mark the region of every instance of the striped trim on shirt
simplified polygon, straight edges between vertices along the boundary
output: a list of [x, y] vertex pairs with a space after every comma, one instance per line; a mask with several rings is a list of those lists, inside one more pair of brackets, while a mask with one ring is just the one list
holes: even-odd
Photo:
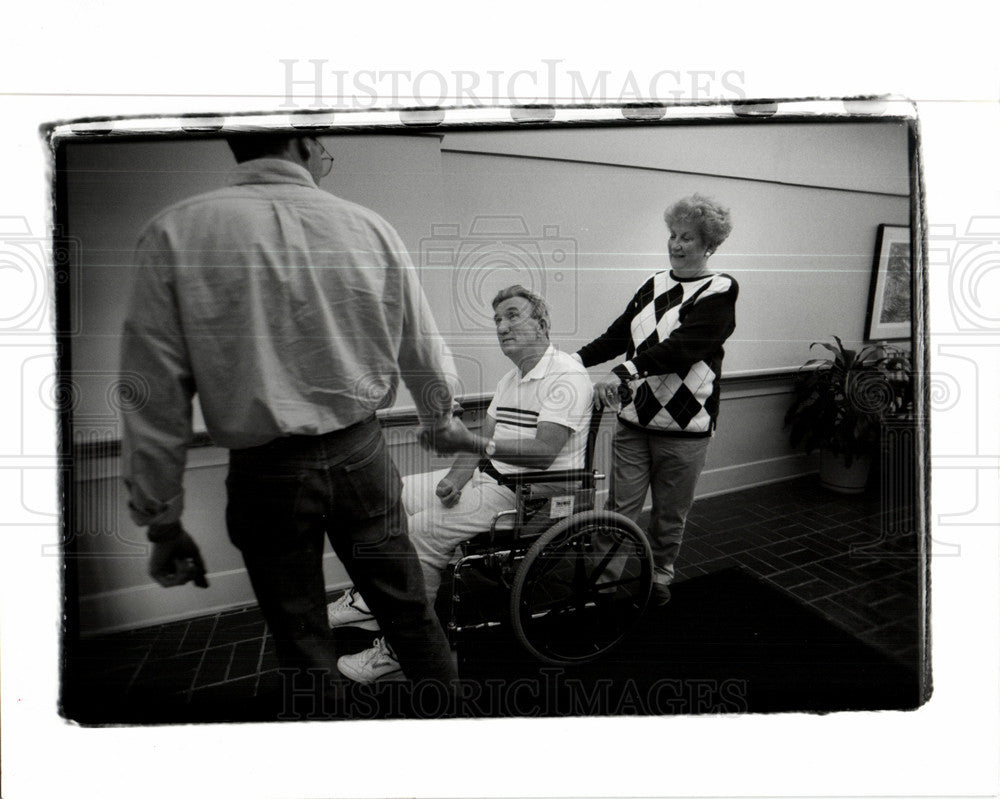
[[537, 429], [539, 412], [504, 406], [498, 406], [496, 410], [497, 425], [507, 425], [524, 428]]

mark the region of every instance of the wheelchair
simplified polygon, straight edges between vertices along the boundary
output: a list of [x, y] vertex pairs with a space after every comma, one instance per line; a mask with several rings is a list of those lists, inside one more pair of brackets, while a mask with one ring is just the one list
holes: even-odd
[[[652, 554], [645, 534], [633, 521], [617, 513], [595, 509], [596, 484], [606, 477], [593, 469], [594, 454], [602, 413], [594, 411], [589, 427], [584, 468], [550, 472], [527, 472], [511, 476], [492, 474], [515, 492], [515, 508], [497, 513], [489, 530], [462, 544], [452, 564], [452, 587], [447, 627], [451, 643], [457, 646], [464, 632], [509, 624], [517, 641], [530, 655], [547, 664], [566, 665], [585, 663], [605, 655], [624, 639], [640, 619], [649, 600], [652, 584]], [[497, 529], [505, 517], [514, 522], [509, 529]]]

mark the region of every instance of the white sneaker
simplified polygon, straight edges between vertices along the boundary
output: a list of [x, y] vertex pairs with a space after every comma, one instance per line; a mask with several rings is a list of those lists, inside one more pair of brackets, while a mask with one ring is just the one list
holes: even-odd
[[371, 648], [355, 654], [339, 657], [337, 664], [338, 670], [345, 676], [354, 681], [364, 684], [370, 684], [380, 679], [395, 677], [399, 679], [404, 677], [399, 663], [389, 650], [384, 638], [377, 638]]
[[367, 630], [377, 631], [381, 628], [374, 616], [368, 609], [359, 593], [352, 587], [327, 607], [328, 622], [331, 629], [346, 626], [352, 626]]

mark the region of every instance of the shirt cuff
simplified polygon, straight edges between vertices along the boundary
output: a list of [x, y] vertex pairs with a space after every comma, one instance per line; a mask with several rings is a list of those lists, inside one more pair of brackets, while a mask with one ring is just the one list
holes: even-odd
[[183, 496], [178, 496], [166, 502], [157, 502], [144, 493], [132, 481], [126, 481], [126, 485], [130, 491], [131, 496], [128, 504], [131, 517], [137, 525], [146, 527], [152, 525], [166, 525], [179, 522], [183, 509]]
[[579, 354], [578, 352], [576, 353], [572, 353], [570, 357], [582, 365], [583, 365], [583, 359]]
[[163, 524], [155, 524], [150, 526], [147, 531], [147, 537], [150, 542], [157, 543], [162, 543], [172, 541], [179, 537], [184, 531], [179, 521]]
[[453, 409], [449, 411], [430, 415], [421, 419], [422, 426], [426, 429], [435, 430], [439, 430], [448, 426], [456, 413]]
[[627, 381], [638, 377], [638, 371], [632, 361], [627, 361], [622, 364], [620, 364], [612, 369], [612, 373], [619, 377], [623, 381]]

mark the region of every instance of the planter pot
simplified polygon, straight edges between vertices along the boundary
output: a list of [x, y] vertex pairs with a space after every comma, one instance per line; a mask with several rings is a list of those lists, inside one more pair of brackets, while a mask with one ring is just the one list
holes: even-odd
[[869, 456], [856, 456], [851, 463], [850, 467], [846, 466], [844, 457], [823, 451], [820, 458], [820, 480], [823, 487], [836, 492], [846, 494], [860, 494], [865, 490], [868, 480], [871, 465]]

